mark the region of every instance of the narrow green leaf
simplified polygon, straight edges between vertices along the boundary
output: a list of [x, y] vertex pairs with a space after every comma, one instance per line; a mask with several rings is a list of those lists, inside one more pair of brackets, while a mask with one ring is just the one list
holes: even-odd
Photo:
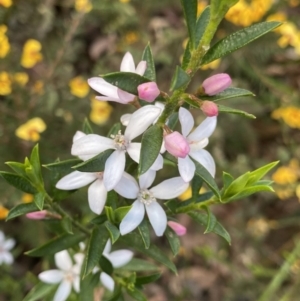
[[174, 231], [168, 227], [167, 228], [165, 232], [166, 233], [164, 233], [168, 240], [173, 254], [175, 256], [177, 255], [180, 249], [180, 241], [178, 237]]
[[41, 172], [41, 167], [39, 155], [39, 146], [37, 143], [34, 148], [32, 150], [30, 158], [30, 162], [33, 167], [34, 172], [38, 178], [41, 183], [43, 183], [43, 180]]
[[197, 47], [202, 38], [210, 19], [210, 8], [208, 5], [202, 12], [201, 14], [197, 20], [196, 24], [195, 39], [196, 47]]
[[178, 113], [176, 112], [174, 113], [168, 118], [167, 123], [168, 127], [173, 130], [177, 124], [179, 119], [178, 117]]
[[197, 0], [181, 0], [181, 2], [183, 9], [185, 18], [187, 25], [189, 36], [191, 44], [191, 48], [194, 49], [195, 47], [195, 34], [196, 28], [195, 30], [196, 25], [197, 11]]
[[111, 135], [117, 135], [120, 130], [121, 132], [122, 125], [121, 127], [121, 123], [117, 122], [119, 123], [115, 123], [111, 128], [107, 135], [107, 137], [111, 138]]
[[199, 194], [199, 192], [203, 184], [203, 181], [201, 177], [200, 177], [196, 174], [192, 180], [191, 184], [192, 194], [192, 199], [195, 200], [198, 198]]
[[110, 73], [102, 76], [103, 79], [107, 82], [129, 93], [136, 95], [138, 95], [137, 87], [141, 84], [152, 81], [147, 78], [131, 72], [113, 72], [115, 73]]
[[113, 151], [112, 149], [109, 149], [88, 160], [73, 166], [73, 169], [75, 169], [82, 172], [100, 172], [104, 171], [104, 169], [106, 161]]
[[244, 188], [243, 190], [234, 195], [228, 199], [227, 199], [225, 203], [226, 203], [239, 199], [247, 197], [255, 193], [260, 192], [274, 192], [274, 190], [272, 187], [265, 185], [255, 185], [253, 186]]
[[210, 48], [204, 56], [202, 60], [201, 65], [207, 64], [219, 58], [223, 57], [232, 52], [244, 46], [267, 33], [278, 27], [282, 22], [272, 21], [270, 22], [262, 22], [243, 29], [236, 32], [226, 37], [218, 42]]
[[173, 77], [171, 83], [170, 91], [173, 91], [181, 88], [189, 83], [190, 79], [189, 75], [179, 66], [177, 66]]
[[107, 219], [106, 214], [102, 214], [96, 217], [90, 221], [92, 224], [99, 225], [103, 224], [106, 220], [107, 222]]
[[249, 171], [244, 174], [240, 176], [232, 182], [229, 186], [225, 191], [223, 197], [226, 198], [234, 195], [243, 189], [246, 185], [250, 177], [250, 173]]
[[100, 258], [99, 263], [101, 270], [110, 275], [113, 273], [113, 268], [112, 264], [106, 257], [102, 255]]
[[160, 126], [156, 125], [153, 125], [145, 131], [142, 137], [141, 153], [140, 154], [139, 173], [140, 175], [145, 173], [153, 164], [157, 158], [160, 152], [161, 147], [163, 138], [163, 130]]
[[99, 286], [99, 274], [91, 274], [82, 279], [81, 280], [80, 284], [79, 301], [89, 301], [94, 300], [94, 289], [98, 284]]
[[115, 222], [115, 212], [113, 208], [108, 206], [105, 206], [105, 213], [109, 222], [111, 222], [113, 225]]
[[51, 255], [63, 250], [70, 248], [76, 245], [84, 239], [86, 237], [82, 234], [71, 235], [69, 234], [63, 234], [57, 237], [56, 237], [45, 244], [41, 246], [26, 252], [25, 253], [26, 255], [34, 257], [41, 257]]
[[45, 297], [49, 296], [56, 288], [57, 290], [57, 284], [48, 284], [41, 282], [39, 283], [31, 289], [31, 290], [26, 296], [23, 300], [24, 301], [36, 301], [40, 300]]
[[145, 276], [137, 277], [136, 280], [136, 286], [139, 286], [154, 282], [160, 278], [161, 276], [161, 274], [160, 273], [157, 273], [153, 274]]
[[148, 225], [148, 222], [144, 219], [140, 225], [138, 227], [139, 232], [144, 243], [145, 248], [148, 249], [150, 246], [151, 241], [150, 237], [150, 233]]
[[241, 115], [245, 117], [251, 118], [252, 119], [256, 119], [256, 118], [253, 114], [247, 113], [247, 112], [236, 109], [231, 108], [226, 106], [221, 105], [217, 105], [218, 107], [218, 111], [221, 112], [229, 113], [234, 114]]
[[129, 296], [130, 295], [134, 300], [139, 301], [147, 301], [147, 299], [145, 295], [139, 290], [135, 288], [131, 289], [127, 288], [127, 292]]
[[93, 134], [93, 130], [90, 123], [86, 117], [85, 119], [82, 127], [82, 131], [86, 134]]
[[217, 221], [216, 217], [213, 214], [208, 207], [206, 207], [207, 217], [208, 217], [207, 220], [206, 228], [204, 234], [205, 234], [209, 233], [213, 231], [216, 225]]
[[18, 174], [21, 176], [26, 177], [26, 173], [25, 168], [26, 168], [24, 164], [17, 162], [5, 162], [6, 166], [7, 165]]
[[94, 228], [87, 246], [87, 250], [84, 263], [83, 266], [83, 278], [87, 276], [88, 274], [92, 272], [93, 268], [98, 264], [101, 257], [106, 244], [109, 238], [109, 234], [104, 225], [100, 225], [102, 226], [96, 227]]
[[15, 174], [7, 172], [1, 171], [0, 170], [0, 175], [10, 184], [16, 188], [24, 192], [32, 194], [35, 194], [37, 191], [32, 185], [25, 177]]
[[6, 221], [7, 221], [14, 218], [25, 214], [28, 213], [32, 212], [37, 211], [39, 210], [35, 203], [31, 202], [33, 203], [19, 204], [17, 205], [10, 210], [6, 219]]
[[123, 206], [125, 207], [120, 207], [116, 209], [114, 213], [115, 217], [117, 223], [120, 223], [128, 212], [130, 210], [131, 206]]
[[248, 186], [258, 181], [263, 177], [272, 169], [279, 163], [279, 161], [275, 161], [275, 162], [270, 163], [255, 170], [251, 172], [250, 171], [250, 176], [248, 182], [247, 181], [247, 186]]
[[152, 53], [150, 46], [150, 44], [148, 43], [144, 50], [142, 57], [142, 60], [147, 62], [147, 68], [144, 74], [144, 77], [148, 78], [151, 81], [156, 81], [156, 78], [155, 65]]
[[229, 173], [223, 172], [223, 176], [224, 190], [225, 190], [230, 186], [234, 179]]
[[35, 203], [39, 210], [43, 210], [43, 208], [45, 197], [45, 192], [43, 191], [44, 192], [39, 192], [34, 195], [34, 203]]
[[181, 66], [183, 70], [186, 70], [190, 61], [191, 57], [190, 46], [190, 41], [188, 41], [184, 51], [182, 61]]
[[43, 164], [42, 166], [54, 172], [67, 173], [72, 171], [74, 171], [70, 168], [82, 162], [82, 160], [78, 159], [69, 159], [71, 160], [60, 161], [53, 163], [47, 164]]
[[68, 217], [64, 217], [61, 221], [61, 225], [65, 232], [69, 234], [74, 234], [73, 231], [72, 226], [72, 222], [70, 218]]
[[107, 206], [112, 207], [114, 211], [118, 206], [119, 196], [115, 190], [112, 190], [107, 193], [106, 207]]
[[245, 89], [235, 88], [227, 88], [227, 89], [213, 96], [205, 96], [205, 100], [215, 101], [215, 102], [217, 101], [234, 98], [241, 97], [255, 96], [255, 94]]
[[159, 269], [159, 267], [148, 261], [142, 259], [134, 258], [131, 261], [124, 266], [123, 266], [117, 269], [120, 270], [137, 272], [154, 271], [160, 270]]
[[114, 244], [118, 239], [120, 235], [120, 231], [119, 230], [115, 225], [108, 221], [106, 221], [105, 224], [104, 224], [108, 231], [109, 232], [112, 244]]

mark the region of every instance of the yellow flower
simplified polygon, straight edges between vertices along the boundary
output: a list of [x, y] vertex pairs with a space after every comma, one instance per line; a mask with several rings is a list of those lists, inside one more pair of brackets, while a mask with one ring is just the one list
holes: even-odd
[[205, 8], [207, 5], [207, 1], [198, 1], [197, 10], [197, 16], [199, 16]]
[[0, 95], [8, 95], [10, 94], [12, 90], [11, 87], [12, 83], [9, 74], [7, 72], [3, 71], [4, 72], [0, 72]]
[[12, 0], [0, 0], [0, 5], [1, 5], [7, 8], [11, 6], [12, 4]]
[[69, 85], [71, 94], [80, 98], [84, 98], [89, 92], [89, 86], [87, 82], [83, 77], [79, 76], [78, 76], [69, 81]]
[[38, 80], [34, 83], [33, 88], [33, 92], [37, 94], [43, 94], [44, 92], [44, 84], [42, 80]]
[[[192, 196], [192, 189], [190, 185], [188, 188], [188, 189], [179, 196], [178, 197], [179, 200], [184, 201], [185, 201], [191, 198]], [[207, 190], [203, 187], [202, 187], [199, 192], [200, 193], [205, 193], [206, 191]]]
[[23, 203], [31, 203], [33, 201], [34, 197], [33, 195], [28, 193], [24, 193], [22, 196], [22, 199], [21, 199]]
[[202, 70], [206, 70], [210, 68], [211, 69], [217, 69], [219, 66], [221, 62], [221, 59], [217, 59], [207, 64], [200, 67]]
[[89, 0], [76, 0], [75, 3], [75, 7], [76, 11], [81, 12], [87, 13], [91, 11], [93, 7]]
[[264, 218], [252, 218], [254, 219], [250, 219], [247, 224], [247, 230], [255, 237], [262, 237], [269, 233], [270, 228], [269, 221]]
[[272, 176], [272, 179], [275, 183], [283, 185], [287, 184], [291, 184], [296, 182], [298, 178], [297, 171], [297, 170], [287, 166], [281, 166], [283, 167], [279, 167]]
[[289, 0], [288, 2], [289, 6], [294, 7], [298, 6], [299, 4], [300, 6], [300, 1], [298, 0]]
[[23, 47], [23, 51], [21, 59], [21, 65], [25, 68], [30, 68], [34, 67], [37, 63], [43, 59], [43, 55], [40, 52], [42, 48], [42, 46], [40, 42], [36, 40], [32, 39], [28, 39], [30, 40], [27, 40]]
[[135, 43], [138, 39], [139, 36], [138, 35], [136, 32], [131, 31], [131, 32], [126, 33], [125, 37], [124, 37], [126, 44], [129, 44], [127, 45]]
[[17, 128], [15, 132], [16, 136], [20, 138], [28, 141], [32, 141], [34, 142], [39, 140], [40, 138], [40, 133], [41, 133], [46, 130], [46, 125], [42, 119], [38, 117], [31, 119], [24, 124]]
[[119, 0], [119, 2], [124, 3], [129, 3], [131, 1], [129, 0]]
[[7, 29], [8, 28], [4, 25], [0, 25], [0, 58], [4, 58], [9, 52], [10, 50], [10, 44], [8, 38], [5, 33], [6, 33]]
[[275, 188], [275, 192], [277, 195], [281, 200], [285, 200], [293, 196], [294, 194], [294, 193], [293, 189], [289, 188]]
[[29, 77], [27, 73], [23, 72], [18, 72], [14, 74], [14, 81], [19, 84], [19, 85], [24, 86], [26, 85], [29, 79]]
[[288, 126], [292, 128], [296, 128], [300, 129], [300, 108], [292, 106], [287, 106], [289, 107], [284, 107], [274, 110], [271, 115], [273, 119], [279, 119], [281, 118]]
[[108, 102], [96, 100], [97, 99], [93, 98], [91, 100], [91, 109], [92, 109], [90, 113], [90, 120], [94, 123], [99, 125], [105, 123], [109, 118], [111, 114], [113, 109], [108, 103]]
[[0, 220], [3, 219], [5, 219], [7, 216], [9, 212], [9, 210], [1, 205], [0, 206]]

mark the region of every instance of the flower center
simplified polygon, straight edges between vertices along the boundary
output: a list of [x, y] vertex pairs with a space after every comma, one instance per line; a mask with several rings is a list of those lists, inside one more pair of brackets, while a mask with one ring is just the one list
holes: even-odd
[[103, 172], [96, 172], [96, 177], [101, 180], [103, 179]]
[[126, 150], [126, 147], [127, 149], [129, 143], [128, 142], [125, 138], [125, 136], [121, 134], [121, 131], [119, 131], [117, 135], [111, 135], [111, 138], [114, 139], [115, 146], [117, 150]]
[[137, 199], [142, 203], [145, 205], [150, 205], [151, 203], [156, 201], [156, 199], [150, 191], [146, 189], [144, 189], [139, 191]]
[[74, 280], [74, 276], [75, 276], [73, 272], [69, 271], [70, 272], [65, 272], [64, 279], [68, 282], [73, 282]]

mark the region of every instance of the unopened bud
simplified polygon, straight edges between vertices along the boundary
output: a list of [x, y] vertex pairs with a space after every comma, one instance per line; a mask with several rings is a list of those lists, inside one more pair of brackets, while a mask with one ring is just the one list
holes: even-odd
[[201, 105], [201, 109], [206, 116], [210, 117], [217, 116], [218, 114], [218, 107], [214, 102], [210, 101], [203, 101]]
[[229, 75], [225, 73], [221, 73], [212, 76], [203, 81], [202, 86], [204, 90], [205, 94], [210, 95], [210, 96], [215, 95], [223, 91], [229, 87], [231, 85], [232, 81]]
[[186, 234], [187, 228], [182, 225], [176, 222], [172, 221], [168, 221], [168, 225], [178, 236], [182, 236]]
[[179, 132], [175, 131], [170, 134], [168, 134], [164, 136], [164, 140], [165, 144], [164, 145], [167, 151], [171, 154], [176, 157], [185, 158], [188, 154], [190, 152], [190, 148], [188, 143], [185, 137], [182, 136]]
[[157, 84], [154, 82], [149, 82], [142, 84], [137, 87], [138, 91], [138, 97], [143, 100], [148, 102], [152, 102], [157, 98], [160, 93], [160, 91], [158, 88]]
[[38, 211], [27, 213], [26, 216], [28, 219], [37, 220], [41, 220], [46, 218], [47, 214], [47, 210], [41, 210], [43, 211]]

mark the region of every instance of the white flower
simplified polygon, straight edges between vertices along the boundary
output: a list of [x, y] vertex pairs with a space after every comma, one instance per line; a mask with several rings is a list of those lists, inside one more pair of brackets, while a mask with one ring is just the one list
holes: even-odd
[[214, 178], [216, 169], [214, 160], [208, 151], [202, 149], [207, 145], [209, 141], [208, 139], [211, 135], [215, 129], [217, 121], [217, 117], [208, 117], [195, 129], [191, 132], [194, 125], [194, 120], [192, 114], [186, 109], [181, 107], [179, 110], [179, 120], [181, 124], [182, 130], [182, 134], [187, 140], [189, 144], [190, 150], [188, 155], [184, 158], [178, 158], [178, 164], [179, 172], [184, 181], [189, 182], [193, 178], [195, 171], [195, 163], [189, 158], [191, 157], [205, 167]]
[[10, 251], [15, 245], [15, 240], [11, 239], [5, 239], [5, 236], [3, 232], [1, 230], [0, 232], [0, 266], [3, 263], [10, 265], [13, 263], [14, 259]]
[[174, 198], [180, 195], [187, 189], [189, 184], [183, 181], [181, 177], [177, 177], [166, 180], [156, 186], [149, 189], [155, 178], [156, 172], [152, 170], [149, 170], [139, 177], [139, 185], [132, 176], [125, 172], [114, 190], [124, 197], [130, 199], [136, 199], [132, 205], [132, 207], [123, 219], [120, 225], [120, 233], [124, 235], [134, 230], [142, 221], [146, 211], [151, 224], [157, 236], [162, 236], [167, 226], [167, 217], [163, 209], [156, 199], [161, 199], [166, 200]]
[[[104, 96], [97, 96], [96, 99], [103, 101], [114, 101], [119, 103], [126, 104], [133, 101], [135, 97], [135, 95], [129, 93], [118, 88], [107, 82], [101, 77], [93, 77], [87, 81], [91, 88], [92, 88]], [[135, 64], [132, 56], [128, 51], [124, 56], [120, 68], [120, 72], [130, 72], [138, 74], [143, 75], [145, 71], [147, 66], [146, 61], [141, 61], [135, 69]]]
[[[130, 142], [135, 138], [144, 132], [159, 115], [162, 110], [157, 107], [150, 105], [141, 108], [133, 113], [129, 123], [123, 136], [120, 131], [117, 135], [112, 136], [112, 138], [103, 137], [95, 134], [90, 134], [75, 140], [72, 146], [71, 154], [85, 160], [89, 159], [108, 149], [114, 149], [115, 151], [110, 155], [105, 164], [105, 168], [103, 178], [104, 185], [107, 191], [112, 190], [121, 178], [125, 168], [125, 162], [126, 158], [125, 154], [127, 151], [129, 155], [135, 162], [139, 163], [140, 157], [141, 143]], [[159, 157], [151, 168], [156, 170], [161, 168], [163, 158]]]
[[60, 269], [55, 269], [42, 272], [38, 276], [41, 281], [47, 283], [51, 284], [55, 284], [60, 283], [55, 295], [53, 301], [66, 301], [71, 292], [72, 286], [77, 293], [80, 291], [80, 272], [82, 264], [84, 257], [84, 255], [80, 253], [74, 255], [75, 264], [73, 264], [71, 259], [67, 251], [64, 250], [55, 254], [55, 260], [56, 266]]

